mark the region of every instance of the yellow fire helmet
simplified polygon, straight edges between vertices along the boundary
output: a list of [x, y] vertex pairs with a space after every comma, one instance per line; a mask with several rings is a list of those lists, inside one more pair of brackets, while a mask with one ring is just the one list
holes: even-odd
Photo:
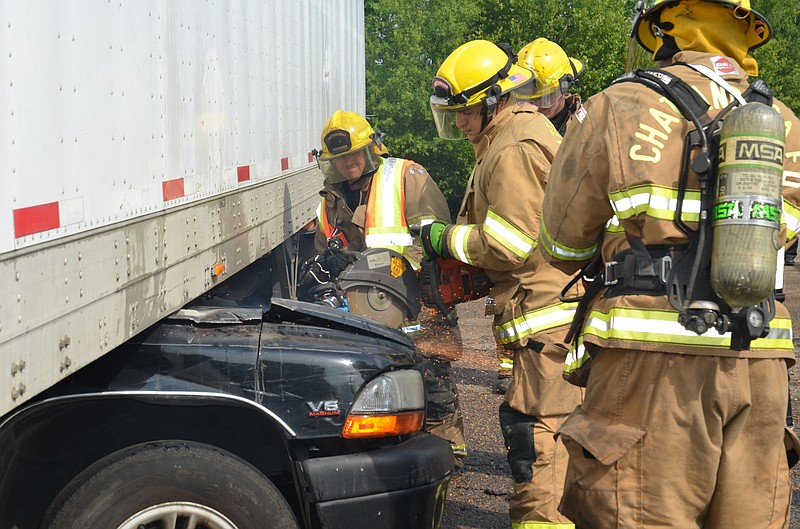
[[[750, 51], [766, 43], [772, 36], [772, 28], [768, 21], [759, 13], [750, 8], [750, 0], [701, 0], [706, 2], [718, 4], [730, 8], [734, 17], [741, 20], [747, 20], [748, 24], [745, 37]], [[648, 51], [653, 54], [658, 46], [657, 40], [662, 30], [657, 26], [658, 16], [663, 9], [679, 3], [683, 0], [654, 0], [653, 4], [644, 6], [640, 15], [636, 16], [633, 23], [633, 33], [640, 45]]]
[[484, 40], [473, 40], [460, 46], [447, 57], [438, 70], [433, 82], [434, 93], [430, 99], [430, 104], [439, 136], [446, 139], [460, 139], [466, 136], [455, 124], [455, 113], [480, 104], [490, 116], [500, 99], [506, 93], [529, 90], [525, 97], [529, 97], [533, 84], [533, 75], [530, 71], [513, 63], [513, 57], [494, 43]]
[[331, 182], [352, 181], [365, 174], [373, 172], [378, 168], [380, 156], [388, 154], [388, 150], [382, 142], [380, 132], [376, 132], [363, 116], [357, 113], [338, 109], [326, 122], [321, 133], [322, 145], [322, 151], [314, 151], [321, 170]]
[[534, 72], [536, 88], [531, 97], [531, 102], [541, 108], [550, 108], [562, 94], [566, 94], [571, 87], [584, 70], [584, 66], [581, 61], [569, 57], [559, 45], [545, 38], [537, 38], [519, 50], [517, 64]]

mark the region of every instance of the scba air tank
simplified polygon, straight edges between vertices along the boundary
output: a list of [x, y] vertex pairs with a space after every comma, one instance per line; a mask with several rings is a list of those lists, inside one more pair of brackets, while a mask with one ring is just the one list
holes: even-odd
[[780, 223], [785, 137], [784, 121], [778, 113], [766, 104], [751, 102], [733, 110], [724, 121], [720, 134], [719, 164], [717, 196], [713, 211], [713, 247], [711, 265], [711, 281], [714, 291], [736, 312], [745, 307], [756, 305], [770, 296], [775, 284]]

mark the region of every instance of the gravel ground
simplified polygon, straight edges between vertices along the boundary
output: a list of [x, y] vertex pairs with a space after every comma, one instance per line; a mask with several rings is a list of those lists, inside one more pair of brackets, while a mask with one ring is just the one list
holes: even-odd
[[[462, 469], [456, 473], [450, 485], [441, 529], [499, 529], [510, 528], [507, 511], [512, 485], [496, 414], [503, 397], [492, 392], [496, 380], [494, 344], [491, 332], [491, 318], [483, 316], [483, 299], [459, 305], [459, 319], [464, 345], [463, 357], [453, 363], [465, 425], [469, 454]], [[792, 267], [785, 267], [785, 280], [786, 304], [793, 316], [796, 351], [800, 335], [800, 271]], [[800, 529], [800, 464], [792, 472], [793, 494], [789, 529]], [[800, 378], [798, 367], [790, 369], [793, 410], [796, 425], [800, 425], [798, 414], [800, 410]]]
[[451, 481], [442, 525], [442, 529], [481, 529], [510, 527], [508, 516], [508, 496], [513, 486], [498, 423], [498, 409], [503, 397], [494, 393], [493, 388], [496, 382], [496, 364], [495, 347], [491, 327], [492, 318], [484, 316], [484, 299], [460, 305], [458, 312], [464, 348], [463, 358], [453, 363], [459, 393], [460, 405], [464, 418], [468, 452], [463, 468], [457, 472]]

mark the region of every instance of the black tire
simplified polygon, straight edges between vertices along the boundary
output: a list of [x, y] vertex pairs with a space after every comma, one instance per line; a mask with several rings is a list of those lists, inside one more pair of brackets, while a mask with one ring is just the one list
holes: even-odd
[[[89, 466], [63, 489], [46, 513], [41, 529], [126, 529], [130, 528], [159, 529], [189, 526], [198, 529], [298, 529], [297, 523], [291, 509], [276, 487], [249, 463], [229, 453], [207, 445], [182, 441], [157, 441], [130, 447], [111, 454]], [[175, 516], [179, 523], [174, 526]]]

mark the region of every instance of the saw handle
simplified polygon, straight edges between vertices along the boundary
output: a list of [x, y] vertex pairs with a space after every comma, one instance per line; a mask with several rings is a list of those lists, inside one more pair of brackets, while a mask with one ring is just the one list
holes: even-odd
[[454, 311], [451, 311], [444, 302], [440, 290], [440, 282], [439, 280], [441, 271], [437, 259], [424, 259], [422, 262], [422, 273], [427, 276], [431, 286], [430, 291], [431, 302], [444, 317], [448, 325], [452, 327], [457, 326], [457, 316]]

